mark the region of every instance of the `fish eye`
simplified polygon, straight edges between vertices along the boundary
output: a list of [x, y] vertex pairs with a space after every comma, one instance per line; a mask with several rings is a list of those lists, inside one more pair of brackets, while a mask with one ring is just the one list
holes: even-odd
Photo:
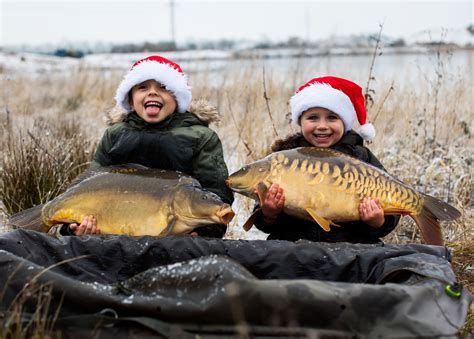
[[204, 200], [207, 200], [209, 198], [206, 196], [202, 196], [203, 201]]

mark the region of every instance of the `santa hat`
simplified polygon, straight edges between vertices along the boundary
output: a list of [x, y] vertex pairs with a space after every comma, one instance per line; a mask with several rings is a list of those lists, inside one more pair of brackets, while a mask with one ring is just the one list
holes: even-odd
[[153, 55], [140, 60], [134, 63], [129, 71], [124, 77], [117, 89], [115, 97], [117, 104], [127, 112], [131, 112], [133, 110], [130, 105], [128, 95], [131, 89], [136, 85], [148, 80], [154, 80], [165, 86], [166, 89], [173, 94], [177, 102], [177, 112], [182, 113], [186, 112], [191, 102], [192, 98], [191, 89], [187, 82], [187, 78], [179, 65], [161, 56]]
[[364, 103], [364, 98], [361, 87], [353, 82], [342, 78], [327, 76], [326, 77], [314, 78], [302, 85], [290, 99], [292, 121], [299, 124], [299, 119], [302, 113], [311, 108], [318, 107], [327, 109], [338, 115], [343, 122], [345, 132], [350, 130], [356, 117], [361, 127], [357, 132], [365, 139], [373, 139], [375, 136], [375, 130], [373, 125], [366, 122], [367, 115]]

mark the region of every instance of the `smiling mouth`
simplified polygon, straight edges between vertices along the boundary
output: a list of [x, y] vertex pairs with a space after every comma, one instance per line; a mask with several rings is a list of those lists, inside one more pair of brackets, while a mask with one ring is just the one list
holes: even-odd
[[147, 101], [144, 105], [145, 108], [151, 107], [155, 107], [162, 108], [163, 106], [163, 104], [157, 101], [149, 101], [148, 103]]

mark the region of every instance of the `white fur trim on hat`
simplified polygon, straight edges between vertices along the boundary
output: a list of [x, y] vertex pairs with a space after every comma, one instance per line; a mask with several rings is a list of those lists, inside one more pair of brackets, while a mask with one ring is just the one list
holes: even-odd
[[128, 112], [133, 110], [129, 103], [128, 94], [131, 89], [136, 85], [148, 80], [154, 80], [165, 86], [166, 89], [173, 94], [177, 102], [177, 110], [180, 114], [186, 112], [192, 100], [191, 88], [187, 83], [187, 78], [184, 74], [167, 64], [154, 61], [144, 61], [135, 66], [125, 75], [116, 92], [115, 99], [118, 105]]
[[343, 122], [345, 132], [349, 131], [352, 127], [353, 122], [356, 118], [356, 113], [351, 101], [347, 95], [341, 91], [334, 88], [327, 84], [315, 83], [306, 87], [294, 95], [290, 100], [292, 119], [294, 123], [299, 124], [299, 119], [303, 112], [311, 108], [318, 107], [327, 109], [338, 115]]
[[359, 128], [357, 132], [361, 135], [362, 138], [366, 140], [371, 140], [375, 138], [376, 132], [374, 126], [370, 123], [366, 123]]

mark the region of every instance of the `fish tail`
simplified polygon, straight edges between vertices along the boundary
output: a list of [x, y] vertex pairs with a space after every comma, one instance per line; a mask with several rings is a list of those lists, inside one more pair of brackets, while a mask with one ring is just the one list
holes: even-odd
[[445, 221], [453, 220], [458, 218], [461, 216], [461, 212], [452, 206], [445, 202], [434, 197], [424, 194], [423, 196], [424, 202], [423, 209], [429, 210], [438, 220]]
[[425, 242], [430, 245], [443, 245], [443, 237], [439, 221], [446, 220], [453, 220], [461, 216], [461, 214], [457, 209], [446, 203], [438, 199], [428, 195], [423, 195], [423, 206], [421, 211], [418, 215], [412, 216], [419, 228]]
[[25, 210], [24, 210], [13, 215], [9, 218], [7, 222], [7, 226], [14, 228], [18, 228], [27, 229], [38, 231], [44, 231], [45, 227], [42, 218], [42, 210], [45, 204], [41, 204]]

